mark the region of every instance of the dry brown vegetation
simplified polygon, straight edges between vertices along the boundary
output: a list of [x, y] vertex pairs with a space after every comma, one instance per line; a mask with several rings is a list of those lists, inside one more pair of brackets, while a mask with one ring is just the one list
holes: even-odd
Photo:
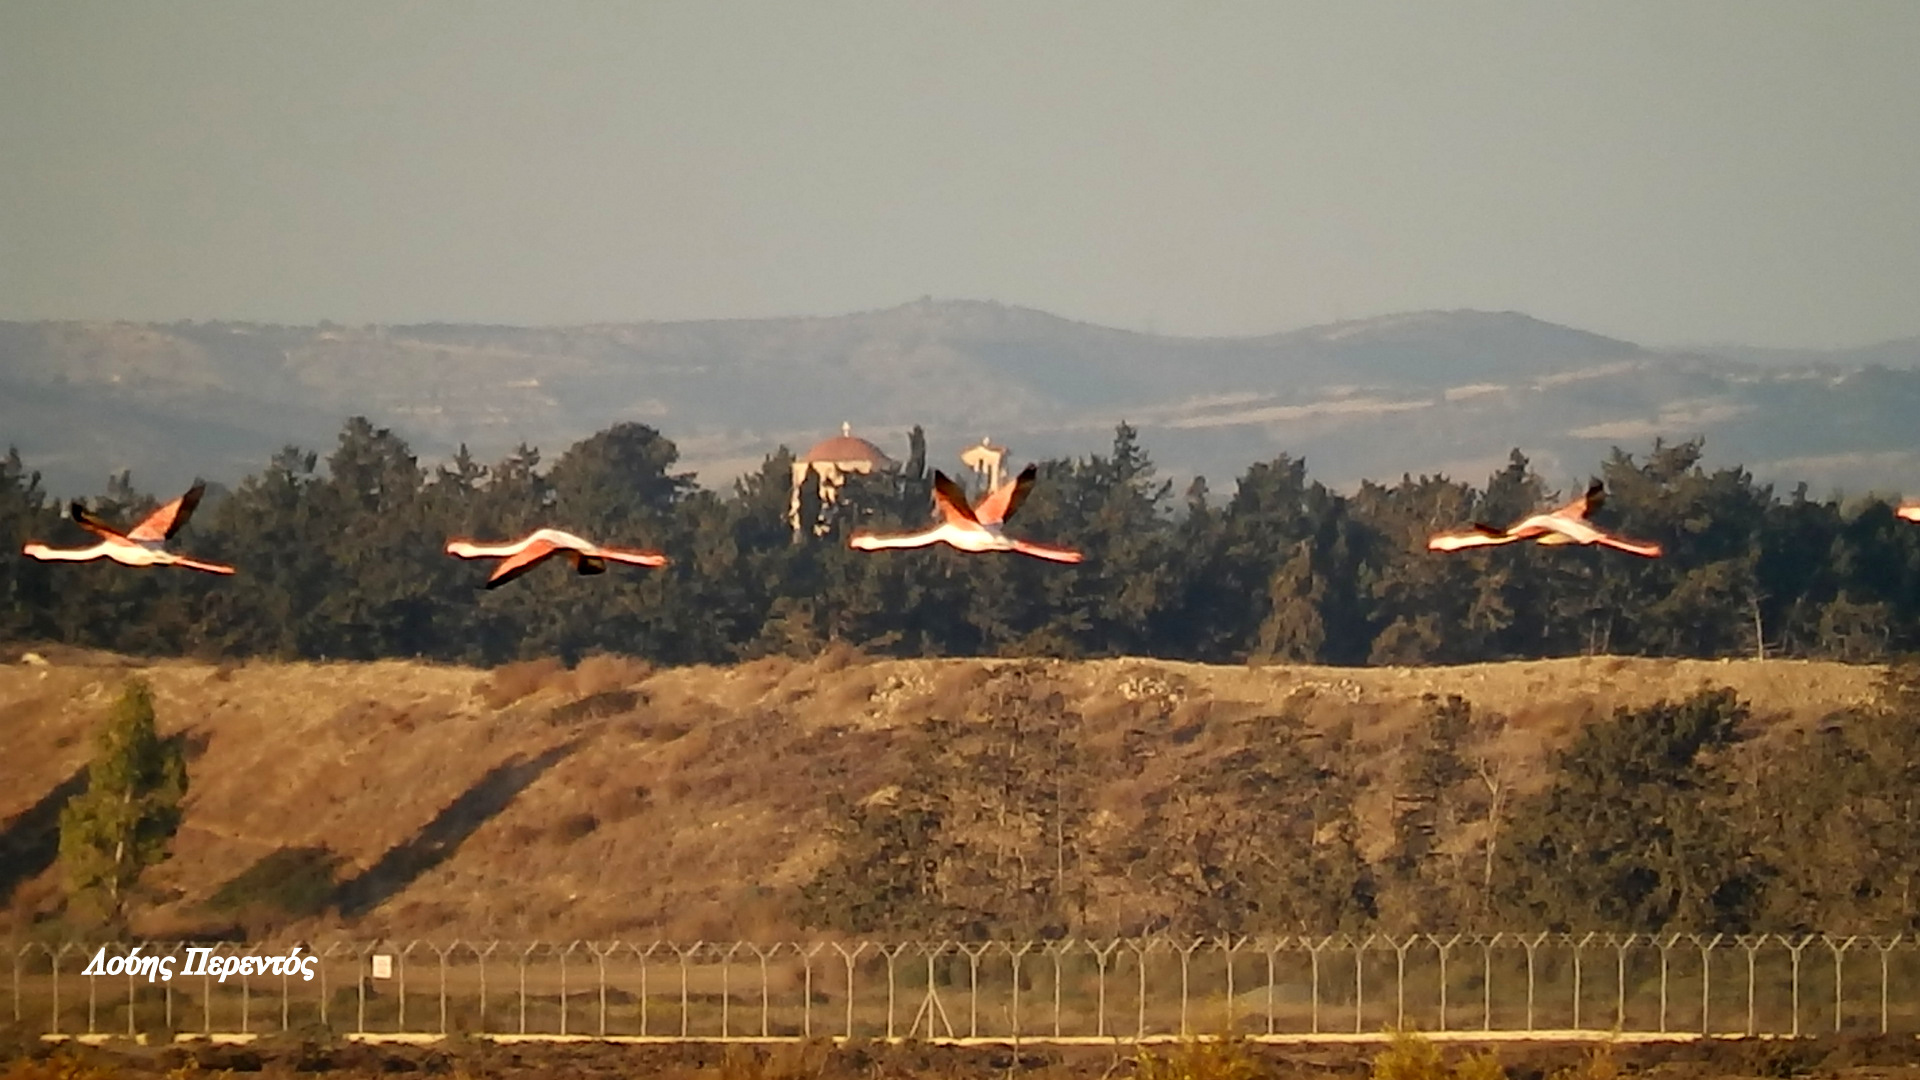
[[1460, 1047], [1346, 1046], [1299, 1047], [1198, 1043], [1163, 1048], [1006, 1046], [957, 1047], [863, 1042], [835, 1045], [822, 1041], [760, 1047], [709, 1043], [654, 1045], [499, 1045], [463, 1040], [428, 1046], [376, 1045], [272, 1037], [246, 1046], [191, 1043], [170, 1046], [34, 1047], [0, 1068], [0, 1080], [96, 1080], [213, 1077], [232, 1075], [362, 1077], [405, 1075], [542, 1078], [658, 1077], [664, 1080], [864, 1080], [1016, 1075], [1044, 1080], [1364, 1080], [1608, 1080], [1644, 1076], [1673, 1080], [1705, 1080], [1709, 1078], [1817, 1076], [1834, 1080], [1911, 1080], [1920, 1074], [1912, 1038], [1826, 1036], [1787, 1041], [1744, 1040], [1593, 1048], [1574, 1044], [1506, 1045], [1481, 1053]]
[[[1769, 736], [1871, 698], [1878, 668], [1794, 661], [1720, 662], [1592, 658], [1439, 668], [1218, 667], [1139, 660], [1068, 662], [965, 660], [877, 661], [840, 649], [809, 662], [773, 657], [733, 667], [657, 668], [615, 656], [590, 657], [571, 670], [545, 660], [484, 670], [403, 662], [316, 664], [160, 662], [142, 666], [98, 654], [51, 650], [46, 663], [0, 666], [0, 730], [6, 731], [6, 785], [0, 785], [0, 845], [27, 852], [50, 795], [84, 768], [90, 732], [128, 674], [151, 681], [161, 730], [189, 736], [191, 787], [173, 858], [147, 874], [153, 901], [134, 928], [150, 937], [206, 932], [223, 924], [205, 902], [225, 884], [275, 852], [312, 849], [339, 859], [342, 903], [327, 914], [276, 927], [281, 933], [413, 936], [759, 938], [797, 934], [788, 900], [832, 855], [827, 822], [833, 800], [883, 798], [908, 767], [904, 733], [931, 718], [965, 723], [983, 691], [1009, 670], [1041, 673], [1079, 714], [1087, 746], [1126, 749], [1140, 764], [1086, 799], [1112, 816], [1179, 782], [1184, 771], [1244, 744], [1255, 718], [1283, 711], [1314, 727], [1350, 722], [1368, 770], [1387, 775], [1427, 693], [1456, 694], [1509, 718], [1502, 737], [1520, 775], [1592, 717], [1724, 684], [1751, 701]], [[58, 908], [60, 887], [50, 862], [15, 857], [0, 890], [7, 926], [18, 933]], [[1366, 787], [1357, 808], [1367, 851], [1386, 845], [1392, 809], [1388, 784]], [[1103, 903], [1125, 904], [1124, 882], [1105, 887]]]

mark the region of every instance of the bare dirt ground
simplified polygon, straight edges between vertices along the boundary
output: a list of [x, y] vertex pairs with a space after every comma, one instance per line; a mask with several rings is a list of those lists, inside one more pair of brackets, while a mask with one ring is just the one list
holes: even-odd
[[[1169, 1071], [1142, 1069], [1131, 1048], [945, 1047], [918, 1044], [803, 1044], [763, 1047], [692, 1044], [642, 1046], [451, 1043], [434, 1046], [376, 1046], [284, 1040], [240, 1047], [199, 1045], [35, 1048], [17, 1057], [5, 1080], [78, 1080], [244, 1074], [370, 1078], [417, 1074], [463, 1077], [520, 1077], [544, 1080], [656, 1077], [692, 1080], [866, 1080], [1020, 1075], [1048, 1080], [1105, 1080], [1149, 1074], [1177, 1080], [1253, 1080], [1257, 1077], [1357, 1078], [1370, 1075], [1379, 1046], [1286, 1047], [1244, 1046], [1228, 1051], [1228, 1061], [1182, 1062], [1179, 1048], [1151, 1048], [1177, 1066]], [[1920, 1075], [1920, 1044], [1910, 1037], [1828, 1037], [1790, 1041], [1731, 1040], [1711, 1043], [1619, 1046], [1596, 1055], [1592, 1045], [1501, 1046], [1493, 1052], [1507, 1080], [1608, 1080], [1615, 1076], [1645, 1076], [1676, 1080], [1728, 1077], [1819, 1077], [1846, 1080], [1912, 1080]], [[1448, 1064], [1457, 1064], [1469, 1049], [1455, 1046], [1443, 1051]], [[1403, 1076], [1403, 1080], [1449, 1080], [1446, 1075]]]
[[[0, 933], [18, 932], [59, 901], [52, 854], [59, 803], [80, 784], [93, 730], [128, 675], [151, 681], [162, 733], [184, 733], [191, 748], [191, 789], [173, 857], [147, 874], [159, 902], [135, 929], [152, 938], [205, 931], [205, 900], [222, 884], [279, 848], [324, 845], [341, 858], [354, 909], [299, 928], [303, 934], [486, 936], [553, 939], [646, 935], [691, 940], [787, 936], [780, 896], [808, 878], [827, 856], [824, 825], [834, 795], [862, 799], [900, 778], [905, 730], [934, 715], [964, 720], [995, 673], [1022, 662], [1056, 682], [1093, 743], [1138, 735], [1178, 755], [1233, 743], [1249, 718], [1285, 712], [1317, 727], [1350, 722], [1365, 769], [1390, 769], [1404, 735], [1422, 716], [1421, 694], [1456, 694], [1510, 719], [1504, 738], [1518, 761], [1537, 761], [1595, 716], [1712, 686], [1730, 686], [1753, 704], [1761, 736], [1870, 700], [1879, 668], [1793, 661], [1697, 662], [1602, 657], [1442, 668], [1221, 667], [1130, 659], [1083, 662], [875, 661], [836, 651], [806, 663], [774, 658], [731, 667], [652, 668], [635, 660], [595, 656], [570, 672], [549, 661], [484, 670], [406, 662], [212, 665], [183, 661], [145, 662], [50, 648], [37, 661], [0, 663], [0, 907]], [[1097, 796], [1110, 804], [1139, 796], [1136, 787]], [[1362, 814], [1388, 814], [1385, 798]], [[1179, 782], [1171, 764], [1158, 782]]]

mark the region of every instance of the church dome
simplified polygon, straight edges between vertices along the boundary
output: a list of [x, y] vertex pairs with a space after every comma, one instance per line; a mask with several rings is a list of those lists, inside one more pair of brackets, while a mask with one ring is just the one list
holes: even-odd
[[843, 434], [826, 439], [812, 447], [798, 460], [802, 463], [849, 463], [864, 462], [878, 468], [894, 464], [888, 456], [871, 442], [851, 434], [849, 424], [843, 424]]

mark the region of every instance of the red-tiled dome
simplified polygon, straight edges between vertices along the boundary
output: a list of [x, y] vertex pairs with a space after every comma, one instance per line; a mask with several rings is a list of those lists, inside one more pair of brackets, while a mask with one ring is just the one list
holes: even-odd
[[877, 467], [892, 464], [892, 460], [876, 446], [867, 440], [851, 435], [848, 427], [843, 424], [843, 434], [825, 440], [815, 445], [798, 459], [803, 463], [822, 462], [868, 462]]

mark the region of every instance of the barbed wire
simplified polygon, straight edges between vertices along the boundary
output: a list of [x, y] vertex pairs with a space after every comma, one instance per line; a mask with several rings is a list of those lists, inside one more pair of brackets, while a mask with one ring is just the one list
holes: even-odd
[[370, 939], [285, 944], [24, 942], [11, 948], [10, 1011], [14, 1023], [49, 1037], [172, 1035], [248, 1037], [301, 1030], [408, 1039], [445, 1036], [758, 1041], [865, 1038], [968, 1042], [1138, 1042], [1231, 1034], [1258, 1039], [1362, 1039], [1408, 1027], [1452, 1037], [1642, 1037], [1795, 1036], [1841, 1031], [1920, 1033], [1920, 939], [1913, 935], [1451, 932], [1107, 938], [1003, 941], [849, 939], [781, 942], [636, 940]]

